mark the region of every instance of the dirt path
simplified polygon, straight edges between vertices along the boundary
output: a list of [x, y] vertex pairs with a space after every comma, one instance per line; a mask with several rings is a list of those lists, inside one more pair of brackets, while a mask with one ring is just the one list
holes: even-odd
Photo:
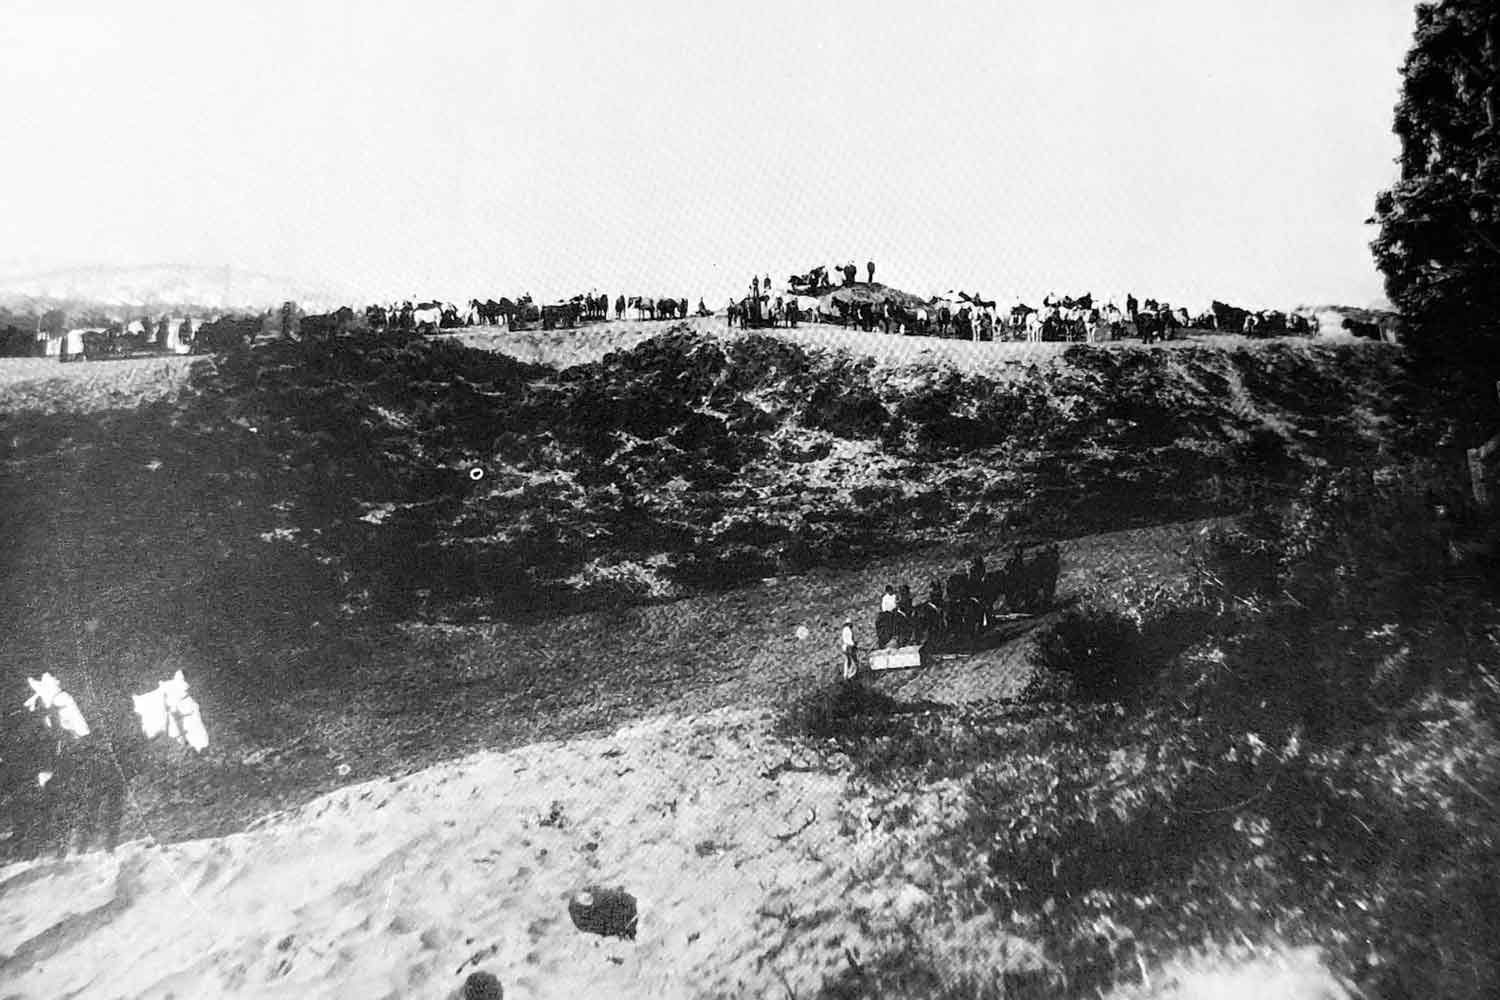
[[[423, 714], [399, 713], [411, 665], [395, 658], [371, 670], [344, 709], [388, 721], [376, 729], [380, 736], [349, 749], [363, 774], [435, 760], [420, 748], [433, 718], [443, 718], [452, 751], [516, 746], [531, 740], [601, 732], [653, 714], [693, 714], [716, 710], [774, 708], [831, 681], [838, 673], [837, 635], [846, 614], [853, 612], [862, 644], [872, 644], [874, 612], [886, 583], [919, 582], [962, 565], [974, 550], [967, 544], [952, 544], [876, 561], [854, 570], [823, 570], [719, 594], [618, 611], [582, 614], [533, 625], [480, 624], [411, 626], [409, 654], [442, 666], [443, 672], [426, 675]], [[1086, 594], [1119, 594], [1155, 584], [1181, 585], [1190, 573], [1186, 549], [1205, 522], [1192, 522], [1082, 537], [1060, 542], [1059, 601]], [[1022, 638], [1019, 645], [901, 675], [909, 696], [958, 704], [1014, 698], [1029, 680], [1032, 663]], [[798, 627], [808, 629], [808, 639], [798, 640]]]

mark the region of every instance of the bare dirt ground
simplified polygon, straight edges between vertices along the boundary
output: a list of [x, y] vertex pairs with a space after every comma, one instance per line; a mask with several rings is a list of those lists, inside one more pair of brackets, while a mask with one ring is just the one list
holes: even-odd
[[[92, 855], [50, 868], [0, 872], [7, 905], [0, 946], [10, 996], [72, 996], [439, 996], [469, 964], [498, 972], [509, 997], [655, 997], [813, 995], [828, 970], [877, 951], [883, 938], [933, 927], [944, 885], [918, 851], [923, 825], [884, 830], [868, 798], [851, 794], [836, 765], [770, 737], [760, 712], [726, 711], [639, 723], [602, 738], [537, 743], [501, 754], [486, 754], [405, 777], [351, 785], [250, 833], [153, 850], [133, 844], [114, 857]], [[565, 903], [586, 885], [624, 886], [638, 898], [639, 916], [635, 940], [593, 936], [571, 927]], [[948, 929], [946, 946], [1003, 969], [1041, 966], [1041, 958], [990, 920]], [[936, 787], [911, 805], [925, 815], [937, 816], [954, 790]]]

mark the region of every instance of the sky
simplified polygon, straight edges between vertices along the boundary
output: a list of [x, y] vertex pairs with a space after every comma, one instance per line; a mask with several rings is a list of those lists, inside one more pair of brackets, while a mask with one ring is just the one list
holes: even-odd
[[1196, 306], [1217, 298], [1253, 307], [1369, 303], [1382, 293], [1368, 247], [1375, 194], [1397, 178], [1392, 116], [1415, 15], [1411, 0], [997, 0], [975, 3], [780, 3], [234, 2], [11, 0], [0, 18], [0, 111], [12, 137], [0, 176], [0, 275], [82, 266], [189, 265], [257, 270], [337, 289], [359, 300], [569, 295], [586, 290], [725, 301], [767, 271], [778, 281], [816, 265], [876, 262], [876, 279], [923, 295], [954, 288], [996, 297], [1133, 292]]

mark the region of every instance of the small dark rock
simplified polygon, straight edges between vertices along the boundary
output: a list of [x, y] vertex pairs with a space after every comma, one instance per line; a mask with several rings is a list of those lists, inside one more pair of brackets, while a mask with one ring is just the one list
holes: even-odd
[[636, 935], [637, 905], [635, 897], [622, 888], [606, 888], [589, 886], [577, 893], [569, 900], [568, 907], [570, 918], [579, 930], [604, 936], [611, 936], [634, 940]]
[[476, 971], [468, 976], [464, 984], [462, 995], [463, 1000], [503, 1000], [503, 988], [497, 977], [490, 972]]

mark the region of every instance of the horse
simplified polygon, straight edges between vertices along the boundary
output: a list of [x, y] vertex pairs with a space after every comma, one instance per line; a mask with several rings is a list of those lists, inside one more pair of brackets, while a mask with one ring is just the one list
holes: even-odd
[[547, 330], [554, 329], [559, 326], [576, 327], [582, 308], [575, 302], [565, 302], [542, 306], [541, 317], [543, 328]]
[[865, 332], [869, 332], [873, 331], [875, 324], [875, 316], [873, 304], [867, 301], [858, 303], [858, 320], [859, 328]]
[[1027, 342], [1042, 342], [1045, 333], [1046, 318], [1041, 310], [1033, 310], [1025, 315], [1024, 322]]
[[808, 322], [816, 322], [819, 313], [820, 301], [816, 297], [808, 296], [795, 296], [793, 300], [797, 308], [799, 319]]
[[1250, 314], [1247, 310], [1229, 305], [1217, 300], [1212, 300], [1210, 310], [1215, 318], [1214, 329], [1224, 332], [1231, 332], [1242, 331], [1246, 320]]
[[952, 311], [950, 307], [947, 303], [942, 303], [937, 306], [936, 315], [937, 336], [942, 337], [948, 337], [948, 332], [952, 325], [953, 317]]
[[959, 308], [954, 318], [955, 333], [958, 339], [972, 341], [977, 339], [972, 307], [967, 304]]
[[408, 307], [403, 307], [402, 313], [404, 324], [409, 314], [410, 328], [421, 332], [424, 328], [440, 329], [443, 323], [443, 311], [439, 303], [423, 303], [417, 307], [410, 307], [410, 313], [407, 312]]
[[648, 317], [654, 320], [656, 316], [656, 305], [653, 299], [640, 296], [630, 297], [628, 305], [636, 310], [638, 321]]
[[936, 640], [941, 636], [944, 630], [944, 617], [942, 607], [930, 599], [914, 606], [910, 618], [912, 642], [920, 644]]
[[945, 611], [950, 633], [956, 637], [971, 637], [974, 633], [974, 624], [971, 612], [968, 575], [961, 573], [954, 573], [947, 578], [945, 593]]
[[1060, 568], [1060, 554], [1056, 544], [1049, 544], [1041, 549], [1032, 559], [1028, 560], [1023, 547], [1017, 544], [1002, 571], [986, 581], [986, 591], [1003, 600], [1008, 611], [1039, 613], [1049, 609], [1054, 599]]

